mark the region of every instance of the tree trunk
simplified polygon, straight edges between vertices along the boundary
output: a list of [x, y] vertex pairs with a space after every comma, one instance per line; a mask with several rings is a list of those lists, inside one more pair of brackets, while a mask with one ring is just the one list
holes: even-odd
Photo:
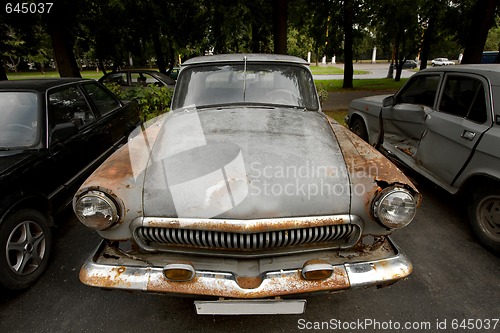
[[287, 54], [287, 0], [273, 0], [273, 17], [274, 39], [274, 54]]
[[252, 22], [251, 26], [252, 32], [251, 36], [252, 36], [251, 46], [252, 48], [252, 52], [255, 53], [259, 53], [261, 52], [260, 47], [260, 41], [259, 30], [258, 32], [259, 26], [254, 22]]
[[461, 64], [469, 64], [480, 63], [485, 43], [487, 38], [488, 32], [492, 25], [494, 19], [497, 0], [478, 0], [474, 8], [471, 26], [469, 29], [469, 35], [467, 39]]
[[399, 31], [396, 35], [394, 50], [394, 68], [396, 71], [395, 78], [394, 76], [394, 81], [399, 82], [400, 80], [402, 67], [402, 65], [400, 70], [399, 62], [400, 64], [399, 57], [400, 51], [399, 53], [400, 45], [401, 36]]
[[165, 74], [167, 72], [166, 63], [165, 65], [164, 55], [162, 50], [160, 38], [159, 34], [155, 31], [152, 36], [154, 46], [155, 54], [157, 59], [157, 63], [158, 69], [160, 72]]
[[352, 0], [345, 0], [343, 9], [344, 13], [344, 33], [345, 37], [344, 44], [344, 69], [343, 88], [353, 88], [353, 29], [353, 19], [354, 13], [352, 4]]
[[[263, 53], [260, 45], [261, 43], [260, 31], [259, 30], [262, 24], [260, 16], [256, 15], [252, 15], [251, 20], [251, 47], [252, 53]], [[258, 13], [261, 8], [260, 4], [253, 1], [247, 1], [246, 5], [248, 9], [251, 13]]]
[[176, 62], [175, 55], [175, 51], [172, 45], [172, 42], [170, 42], [168, 46], [167, 55], [167, 65], [168, 67], [167, 72], [170, 73], [175, 65], [175, 60]]
[[70, 39], [70, 38], [67, 32], [67, 28], [58, 26], [51, 22], [50, 21], [48, 30], [52, 40], [52, 46], [54, 51], [54, 55], [60, 77], [81, 77], [81, 76], [75, 57]]
[[0, 81], [4, 81], [8, 80], [7, 74], [6, 71], [4, 64], [4, 63], [1, 59], [0, 62]]
[[396, 74], [394, 80], [394, 81], [398, 82], [400, 81], [403, 67], [404, 61], [399, 61], [396, 65]]
[[103, 60], [100, 57], [97, 64], [99, 70], [100, 69], [103, 73], [103, 75], [106, 75], [107, 73]]
[[422, 47], [420, 55], [420, 70], [427, 68], [428, 56], [429, 56], [431, 43], [433, 37], [434, 31], [434, 24], [435, 18], [431, 16], [429, 19], [427, 28], [424, 32], [422, 44]]

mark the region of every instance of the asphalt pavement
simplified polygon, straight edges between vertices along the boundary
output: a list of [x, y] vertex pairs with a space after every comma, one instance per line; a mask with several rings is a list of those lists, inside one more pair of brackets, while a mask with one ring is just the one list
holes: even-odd
[[77, 277], [83, 263], [94, 251], [100, 240], [97, 234], [79, 223], [70, 209], [58, 219], [53, 255], [46, 274], [30, 289], [20, 293], [0, 294], [0, 332], [10, 333], [25, 332], [93, 332], [162, 332], [306, 332], [319, 331], [342, 332], [475, 332], [499, 332], [500, 259], [482, 247], [474, 237], [459, 202], [427, 182], [416, 178], [417, 185], [424, 198], [415, 220], [407, 227], [395, 233], [393, 238], [400, 248], [408, 255], [414, 266], [413, 273], [405, 280], [381, 289], [374, 288], [353, 290], [330, 294], [322, 294], [309, 297], [305, 313], [301, 315], [261, 316], [196, 316], [192, 298], [182, 298], [138, 292], [108, 291], [83, 285]]
[[[347, 110], [350, 103], [353, 99], [375, 95], [373, 94], [387, 95], [394, 94], [396, 90], [389, 90], [373, 92], [373, 91], [354, 90], [350, 91], [329, 92], [328, 97], [323, 103], [322, 107], [324, 111], [330, 111]], [[352, 77], [355, 79], [369, 79], [386, 78], [388, 73], [389, 65], [388, 63], [377, 63], [373, 64], [369, 63], [354, 63], [354, 69], [359, 70], [368, 71], [368, 74], [357, 74]], [[314, 80], [333, 80], [337, 79], [339, 80], [343, 79], [343, 74], [337, 75], [314, 75]], [[404, 69], [401, 76], [403, 78], [408, 78], [415, 74], [415, 71]], [[343, 69], [343, 64], [330, 65], [327, 66], [334, 66]]]
[[[353, 66], [354, 70], [362, 70], [370, 73], [364, 74], [354, 74], [353, 77], [355, 79], [369, 79], [386, 78], [388, 74], [389, 70], [389, 63], [354, 63]], [[333, 75], [314, 75], [314, 80], [322, 80], [343, 79], [343, 74], [337, 74]], [[404, 69], [401, 74], [401, 78], [408, 78], [415, 74], [415, 71]], [[343, 64], [329, 64], [321, 66], [333, 66], [341, 69], [345, 69]], [[393, 74], [395, 75], [395, 70]]]

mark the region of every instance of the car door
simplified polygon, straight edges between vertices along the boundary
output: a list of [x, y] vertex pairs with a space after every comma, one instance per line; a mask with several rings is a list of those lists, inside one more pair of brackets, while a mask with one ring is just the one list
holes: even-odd
[[417, 75], [410, 79], [410, 80], [395, 97], [394, 105], [382, 109], [382, 114], [384, 138], [384, 147], [390, 151], [397, 155], [401, 153], [414, 157], [416, 152], [425, 128], [425, 120], [434, 107], [439, 85], [442, 75], [434, 73], [433, 74]]
[[57, 172], [54, 172], [60, 180], [61, 184], [69, 185], [75, 177], [79, 175], [90, 164], [110, 145], [105, 138], [106, 136], [105, 129], [99, 125], [97, 115], [94, 113], [83, 92], [78, 85], [74, 84], [54, 89], [48, 92], [47, 101], [47, 117], [49, 133], [49, 150], [54, 159], [57, 166]]
[[487, 81], [480, 76], [471, 74], [460, 74], [450, 73], [445, 76], [443, 86], [441, 90], [436, 110], [428, 115], [425, 121], [425, 129], [416, 154], [416, 162], [424, 168], [435, 177], [447, 185], [451, 185], [465, 166], [481, 137], [492, 125], [491, 99], [489, 97], [489, 86]]
[[109, 146], [118, 146], [126, 142], [129, 133], [140, 123], [139, 114], [136, 102], [122, 102], [113, 94], [97, 82], [88, 82], [81, 85], [88, 98], [99, 115], [99, 121], [104, 130], [103, 137], [105, 136], [109, 143]]

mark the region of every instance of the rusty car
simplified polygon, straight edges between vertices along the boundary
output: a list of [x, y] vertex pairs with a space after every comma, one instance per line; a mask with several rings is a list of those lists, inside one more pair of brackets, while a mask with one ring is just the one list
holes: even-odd
[[128, 143], [101, 165], [76, 193], [73, 203], [74, 211], [81, 222], [99, 233], [103, 240], [81, 268], [80, 279], [84, 284], [107, 289], [135, 290], [194, 297], [197, 314], [270, 314], [303, 313], [308, 294], [392, 284], [409, 276], [412, 270], [411, 261], [388, 236], [395, 230], [405, 227], [413, 220], [421, 198], [419, 193], [403, 173], [385, 157], [346, 128], [323, 114], [308, 62], [292, 56], [255, 54], [234, 54], [197, 57], [182, 64], [173, 97], [171, 111], [145, 124], [132, 135]]
[[347, 121], [351, 129], [362, 138], [396, 161], [415, 171], [466, 203], [468, 219], [476, 236], [488, 248], [500, 254], [500, 149], [500, 110], [496, 102], [500, 95], [500, 65], [478, 65], [445, 66], [438, 68], [430, 68], [416, 74], [394, 95], [371, 96], [352, 101], [348, 113]]
[[0, 286], [13, 290], [25, 289], [30, 286], [41, 276], [48, 264], [52, 241], [51, 227], [55, 224], [55, 218], [71, 201], [75, 192], [86, 178], [114, 151], [127, 140], [130, 133], [140, 122], [138, 106], [135, 102], [123, 102], [95, 80], [67, 78], [4, 81], [0, 83]]

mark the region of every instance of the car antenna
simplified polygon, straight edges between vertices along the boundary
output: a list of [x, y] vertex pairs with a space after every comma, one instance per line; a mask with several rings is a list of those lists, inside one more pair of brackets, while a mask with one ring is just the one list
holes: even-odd
[[243, 77], [244, 81], [243, 92], [243, 101], [247, 100], [246, 99], [246, 74], [247, 60], [247, 56], [244, 56], [244, 70]]

